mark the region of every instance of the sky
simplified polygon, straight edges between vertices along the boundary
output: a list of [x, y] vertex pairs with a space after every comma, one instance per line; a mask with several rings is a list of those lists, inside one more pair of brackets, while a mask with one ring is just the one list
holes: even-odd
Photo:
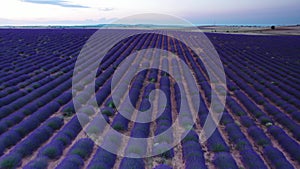
[[170, 15], [182, 18], [196, 25], [228, 24], [229, 25], [235, 24], [240, 25], [279, 25], [300, 24], [300, 0], [180, 0], [93, 0], [0, 0], [0, 26], [11, 25], [89, 25], [111, 23], [121, 18], [137, 14], [146, 13], [157, 13]]

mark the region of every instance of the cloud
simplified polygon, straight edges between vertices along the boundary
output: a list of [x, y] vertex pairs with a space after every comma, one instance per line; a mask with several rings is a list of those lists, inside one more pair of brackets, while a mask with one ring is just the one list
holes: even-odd
[[99, 11], [110, 11], [114, 10], [114, 8], [98, 8]]
[[42, 4], [46, 4], [55, 5], [63, 7], [76, 8], [89, 8], [91, 7], [74, 4], [71, 4], [67, 2], [69, 1], [61, 0], [23, 0], [21, 1], [31, 3]]
[[1, 18], [0, 16], [0, 27], [3, 26], [50, 26], [48, 25], [55, 26], [70, 26], [79, 25], [77, 26], [84, 25], [90, 25], [107, 24], [111, 23], [116, 20], [119, 19], [115, 17], [113, 18], [105, 18], [105, 17], [97, 19], [74, 20], [48, 20], [44, 21], [38, 20], [17, 20]]

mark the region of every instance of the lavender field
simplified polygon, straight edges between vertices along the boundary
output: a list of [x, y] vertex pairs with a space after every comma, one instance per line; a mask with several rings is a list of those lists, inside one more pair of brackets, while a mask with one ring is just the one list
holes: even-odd
[[[209, 139], [202, 144], [199, 133], [209, 115], [209, 107], [211, 103], [211, 82], [202, 60], [189, 48], [174, 38], [152, 33], [139, 34], [121, 41], [108, 52], [97, 72], [95, 80], [95, 96], [101, 112], [97, 112], [91, 107], [85, 107], [79, 110], [89, 115], [79, 118], [88, 120], [92, 123], [80, 124], [74, 108], [74, 102], [79, 105], [87, 105], [91, 98], [86, 93], [81, 93], [76, 101], [72, 99], [72, 78], [76, 60], [84, 44], [96, 30], [90, 29], [0, 29], [0, 169], [22, 168], [27, 169], [108, 169], [112, 168], [129, 169], [272, 169], [296, 169], [300, 167], [300, 36], [252, 35], [205, 33], [216, 49], [223, 64], [226, 77], [227, 88], [219, 87], [217, 93], [227, 95], [225, 108], [219, 125]], [[146, 110], [150, 105], [148, 100], [150, 92], [155, 89], [160, 89], [166, 94], [167, 104], [163, 112], [155, 121], [148, 123], [133, 122], [125, 118], [117, 111], [111, 96], [111, 80], [116, 68], [128, 55], [140, 49], [157, 48], [172, 52], [188, 65], [197, 83], [201, 102], [197, 114], [197, 122], [179, 144], [165, 152], [163, 147], [171, 144], [173, 135], [155, 140], [153, 151], [163, 152], [153, 157], [141, 158], [131, 158], [118, 156], [96, 145], [92, 139], [88, 137], [85, 131], [95, 134], [103, 132], [104, 128], [97, 116], [102, 115], [112, 128], [131, 137], [144, 138], [160, 134], [170, 127], [178, 115], [183, 92], [179, 89], [174, 79], [182, 77], [189, 79], [175, 59], [164, 58], [160, 60], [144, 59], [143, 64], [157, 64], [181, 76], [173, 77], [163, 71], [155, 69], [139, 72], [131, 83], [130, 95], [132, 104], [139, 110]], [[137, 157], [141, 157], [149, 148], [146, 142], [143, 148], [137, 148], [125, 141], [115, 146]], [[142, 59], [133, 59], [128, 67], [142, 64]], [[125, 83], [127, 76], [126, 68], [118, 83]], [[121, 32], [118, 30], [106, 30], [113, 36]], [[84, 82], [76, 90], [82, 90], [88, 85]], [[179, 122], [184, 126], [190, 124], [188, 120]], [[87, 60], [86, 67], [94, 61]], [[191, 35], [190, 40], [196, 42]], [[114, 139], [108, 140], [114, 144]], [[183, 86], [189, 86], [188, 82]]]

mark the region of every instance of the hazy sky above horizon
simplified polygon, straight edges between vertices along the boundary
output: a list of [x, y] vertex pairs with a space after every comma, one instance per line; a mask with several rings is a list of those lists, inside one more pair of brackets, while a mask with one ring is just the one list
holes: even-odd
[[300, 24], [300, 0], [185, 0], [181, 1], [177, 0], [93, 0], [6, 0], [2, 0], [0, 7], [0, 25], [69, 25], [92, 24], [111, 23], [111, 22], [127, 16], [143, 13], [157, 13], [173, 15], [187, 20], [194, 24]]

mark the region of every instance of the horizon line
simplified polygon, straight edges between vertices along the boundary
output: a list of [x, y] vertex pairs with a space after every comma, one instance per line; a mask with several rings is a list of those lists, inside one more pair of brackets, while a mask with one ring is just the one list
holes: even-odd
[[[152, 27], [156, 26], [171, 27], [176, 27], [183, 26], [185, 25], [173, 24], [142, 24], [144, 23], [136, 24], [109, 24], [101, 23], [99, 24], [46, 24], [38, 25], [40, 24], [32, 25], [31, 24], [25, 25], [0, 25], [0, 27], [95, 27], [112, 26], [121, 26], [119, 27], [126, 26], [132, 26], [130, 27], [137, 26], [152, 26]], [[255, 26], [259, 27], [270, 26], [300, 26], [300, 24], [192, 24], [198, 27], [205, 26]]]

